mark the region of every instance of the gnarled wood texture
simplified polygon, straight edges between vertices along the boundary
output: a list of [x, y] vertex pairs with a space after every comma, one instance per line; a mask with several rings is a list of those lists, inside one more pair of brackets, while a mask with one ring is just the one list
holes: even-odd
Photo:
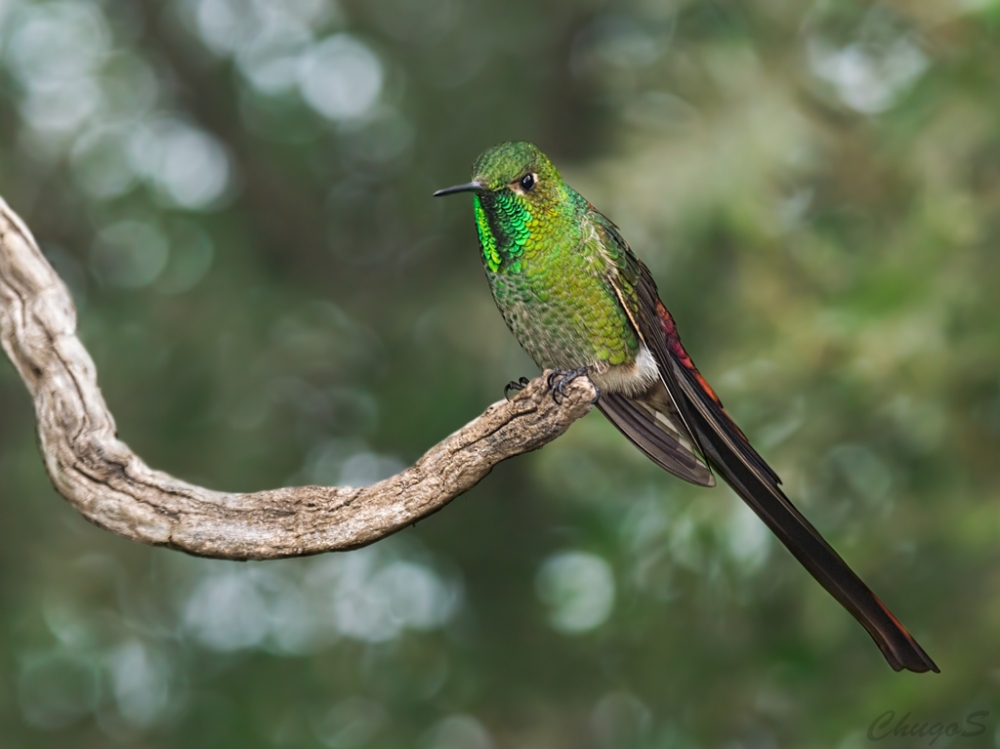
[[587, 378], [576, 379], [566, 390], [567, 398], [556, 404], [542, 375], [512, 400], [495, 403], [479, 417], [432, 448], [409, 469], [368, 487], [289, 487], [253, 493], [225, 493], [196, 486], [149, 467], [116, 436], [116, 425], [98, 386], [95, 364], [76, 334], [76, 313], [69, 291], [41, 253], [28, 228], [0, 198], [0, 342], [33, 397], [44, 464], [57, 490], [94, 524], [135, 541], [174, 548], [196, 555], [236, 559], [268, 559], [351, 549], [377, 541], [434, 512], [479, 482], [498, 462], [548, 444], [589, 411], [597, 392]]

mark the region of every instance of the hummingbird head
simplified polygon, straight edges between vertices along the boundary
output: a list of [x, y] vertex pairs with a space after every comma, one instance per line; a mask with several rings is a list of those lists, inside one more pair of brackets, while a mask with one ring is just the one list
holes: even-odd
[[502, 269], [521, 272], [521, 260], [526, 248], [530, 251], [537, 246], [533, 236], [553, 238], [559, 224], [569, 224], [572, 211], [558, 209], [567, 205], [567, 188], [555, 166], [535, 145], [524, 141], [501, 143], [486, 150], [474, 161], [472, 181], [437, 191], [434, 197], [463, 192], [473, 192], [477, 225], [481, 247], [487, 267], [494, 272]]
[[486, 150], [477, 158], [473, 166], [473, 178], [470, 182], [436, 191], [433, 195], [440, 196], [461, 192], [472, 191], [486, 198], [489, 193], [508, 191], [524, 199], [530, 204], [553, 198], [553, 194], [561, 194], [562, 180], [554, 165], [534, 144], [522, 141], [501, 143]]

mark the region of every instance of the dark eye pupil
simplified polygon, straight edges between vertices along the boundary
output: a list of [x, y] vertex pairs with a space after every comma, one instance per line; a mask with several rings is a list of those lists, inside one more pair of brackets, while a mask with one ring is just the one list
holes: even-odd
[[535, 185], [535, 178], [533, 174], [529, 173], [522, 177], [520, 181], [520, 185], [524, 191], [530, 191]]

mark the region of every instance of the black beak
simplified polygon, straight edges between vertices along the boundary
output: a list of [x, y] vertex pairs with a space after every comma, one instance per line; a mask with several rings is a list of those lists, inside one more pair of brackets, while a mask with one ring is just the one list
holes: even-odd
[[485, 186], [481, 183], [477, 181], [473, 181], [468, 183], [457, 185], [439, 190], [433, 193], [434, 198], [461, 192], [474, 191], [479, 191], [485, 189]]

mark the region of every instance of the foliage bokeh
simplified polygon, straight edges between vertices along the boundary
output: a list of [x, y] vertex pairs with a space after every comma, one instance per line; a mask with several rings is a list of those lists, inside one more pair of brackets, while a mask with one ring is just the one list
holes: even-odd
[[913, 722], [959, 722], [982, 710], [985, 733], [955, 745], [992, 746], [1000, 712], [1000, 258], [1000, 4], [993, 0], [857, 2], [642, 0], [172, 0], [168, 2], [0, 1], [0, 193], [24, 218], [76, 297], [81, 328], [123, 438], [152, 465], [212, 487], [246, 491], [293, 483], [364, 483], [392, 473], [498, 398], [506, 381], [535, 371], [496, 315], [482, 276], [468, 200], [431, 200], [432, 190], [465, 180], [476, 153], [498, 140], [532, 139], [554, 158], [569, 181], [616, 222], [655, 275], [694, 358], [800, 506], [906, 624], [943, 669], [941, 676], [892, 673], [862, 629], [782, 550], [728, 489], [698, 490], [658, 471], [595, 413], [543, 450], [501, 466], [476, 489], [416, 527], [365, 550], [304, 560], [238, 565], [136, 546], [87, 525], [52, 491], [36, 449], [30, 400], [9, 364], [0, 374], [0, 748], [125, 746], [518, 749], [744, 746], [864, 747], [870, 724], [889, 709]]

